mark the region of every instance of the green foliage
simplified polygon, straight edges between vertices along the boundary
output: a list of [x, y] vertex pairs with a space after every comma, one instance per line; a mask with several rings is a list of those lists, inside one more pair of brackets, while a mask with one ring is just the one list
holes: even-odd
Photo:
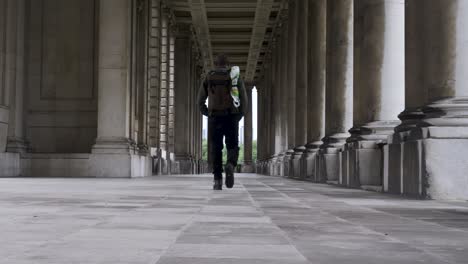
[[202, 160], [207, 161], [208, 161], [208, 141], [205, 139], [203, 139], [202, 144]]
[[[208, 142], [205, 138], [202, 143], [202, 156], [203, 160], [207, 161], [208, 159]], [[257, 157], [257, 142], [255, 139], [252, 143], [253, 160], [256, 161]], [[239, 157], [239, 161], [242, 162], [244, 159], [244, 145], [240, 145]], [[223, 163], [226, 162], [227, 158], [227, 151], [225, 147], [223, 149]]]

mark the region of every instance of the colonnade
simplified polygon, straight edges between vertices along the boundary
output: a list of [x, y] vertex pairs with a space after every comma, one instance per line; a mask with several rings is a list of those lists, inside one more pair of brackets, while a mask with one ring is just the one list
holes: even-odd
[[94, 0], [49, 2], [51, 1], [6, 0], [0, 2], [0, 143], [0, 176], [84, 176], [107, 177], [137, 177], [158, 174], [184, 174], [205, 172], [206, 166], [202, 160], [202, 118], [196, 105], [196, 97], [203, 71], [196, 39], [190, 27], [176, 23], [172, 10], [160, 0], [133, 1], [127, 0]]
[[[146, 137], [141, 137], [141, 141], [135, 142], [140, 156], [152, 155], [152, 173], [161, 174], [182, 174], [197, 173], [202, 171], [201, 142], [201, 119], [195, 102], [202, 70], [198, 56], [199, 52], [197, 48], [190, 28], [177, 26], [169, 8], [163, 6], [161, 1], [141, 1], [150, 5], [143, 9], [149, 14], [147, 27], [115, 16], [118, 5], [109, 1], [101, 1], [99, 9], [108, 11], [111, 17], [101, 14], [101, 25], [115, 19], [124, 24], [116, 26], [112, 25], [106, 30], [126, 38], [125, 31], [134, 27], [134, 31], [144, 28], [142, 45], [136, 44], [132, 49], [122, 46], [122, 52], [136, 52], [147, 49], [141, 56], [134, 58], [133, 64], [138, 64], [139, 58], [143, 64], [142, 86], [143, 100], [135, 103], [136, 107], [142, 107], [138, 120], [140, 125], [135, 131], [145, 131]], [[99, 133], [116, 133], [111, 129], [106, 129], [106, 122], [112, 123], [107, 127], [115, 126], [116, 120], [108, 117], [119, 112], [113, 109], [119, 106], [124, 111], [128, 106], [111, 101], [104, 89], [100, 89], [101, 95], [98, 109], [105, 109], [97, 113], [102, 115], [98, 121], [98, 142], [93, 149], [94, 153], [99, 152], [101, 140], [107, 138]], [[99, 42], [102, 47], [100, 51], [101, 61], [107, 61], [106, 52], [113, 52], [112, 57], [116, 52], [109, 49], [115, 39], [107, 37]], [[115, 146], [115, 137], [121, 138], [124, 142], [123, 146], [128, 147], [128, 139], [133, 137], [124, 133], [128, 129], [122, 129], [122, 134], [106, 136], [111, 138], [111, 145]], [[114, 75], [112, 80], [102, 80], [103, 86], [112, 85], [112, 91], [116, 91]], [[122, 15], [132, 9], [127, 6], [121, 6]], [[125, 91], [126, 82], [122, 81], [120, 91]], [[151, 150], [151, 153], [141, 153], [142, 150]], [[113, 99], [124, 99], [128, 94]], [[121, 0], [122, 4], [129, 4], [129, 1]], [[115, 154], [115, 147], [112, 147], [111, 154]], [[105, 78], [106, 74], [99, 74], [100, 78]], [[126, 41], [122, 40], [118, 43], [125, 45]], [[119, 116], [126, 116], [125, 112], [121, 112]], [[101, 71], [107, 70], [100, 64]], [[127, 122], [118, 122], [120, 126]], [[125, 74], [120, 76], [125, 79]]]
[[[270, 175], [281, 176], [358, 188], [443, 199], [468, 199], [467, 161], [468, 145], [467, 99], [468, 93], [468, 35], [465, 31], [468, 26], [468, 1], [457, 0], [298, 0], [289, 2], [289, 10], [276, 33], [262, 79], [259, 83], [259, 139], [263, 146], [259, 147], [258, 172]], [[266, 142], [274, 142], [268, 147]]]

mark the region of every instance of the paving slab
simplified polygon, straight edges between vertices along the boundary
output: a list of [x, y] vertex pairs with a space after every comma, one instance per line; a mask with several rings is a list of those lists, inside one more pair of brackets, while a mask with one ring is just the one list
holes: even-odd
[[4, 178], [0, 180], [0, 263], [61, 264], [65, 263], [200, 264], [340, 264], [387, 263], [466, 264], [468, 257], [468, 202], [419, 200], [359, 190], [252, 174], [239, 174], [233, 190], [213, 191], [211, 177], [207, 175], [183, 175], [161, 176], [139, 179], [50, 178]]

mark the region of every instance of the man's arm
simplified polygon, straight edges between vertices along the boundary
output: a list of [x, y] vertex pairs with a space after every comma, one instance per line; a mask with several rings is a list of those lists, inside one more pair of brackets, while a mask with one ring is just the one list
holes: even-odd
[[246, 115], [248, 110], [248, 105], [249, 103], [247, 94], [244, 82], [242, 81], [244, 80], [240, 80], [239, 83], [238, 87], [239, 89], [240, 103], [241, 101], [240, 111], [242, 115]]
[[198, 105], [200, 111], [203, 115], [208, 116], [208, 108], [206, 104], [206, 100], [208, 96], [207, 89], [207, 80], [203, 81], [201, 86], [199, 89], [198, 93], [198, 97], [197, 101]]

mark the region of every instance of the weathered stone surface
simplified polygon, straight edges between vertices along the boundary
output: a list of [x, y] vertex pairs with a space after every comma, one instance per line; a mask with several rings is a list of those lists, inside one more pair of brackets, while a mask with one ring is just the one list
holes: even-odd
[[140, 179], [96, 179], [24, 178], [0, 179], [0, 232], [5, 243], [0, 249], [0, 263], [155, 263], [159, 264], [212, 263], [238, 264], [377, 263], [466, 263], [468, 244], [467, 236], [468, 206], [467, 202], [445, 202], [407, 199], [370, 192], [295, 181], [279, 177], [269, 177], [252, 174], [240, 174], [234, 189], [215, 193], [211, 188], [211, 179], [209, 175], [195, 176], [179, 175]]

